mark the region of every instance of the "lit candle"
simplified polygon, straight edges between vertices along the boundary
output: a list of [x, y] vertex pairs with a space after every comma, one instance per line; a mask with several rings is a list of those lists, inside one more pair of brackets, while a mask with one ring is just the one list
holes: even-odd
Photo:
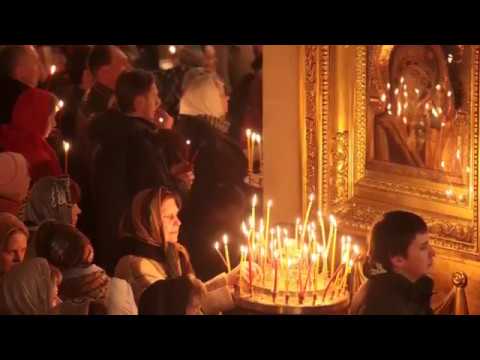
[[65, 154], [64, 163], [64, 168], [65, 174], [69, 175], [68, 174], [68, 155], [70, 147], [70, 144], [68, 142], [64, 141], [63, 142], [63, 146]]
[[303, 225], [303, 229], [301, 238], [303, 244], [304, 239], [307, 229], [307, 225], [309, 218], [310, 212], [312, 208], [314, 199], [315, 197], [313, 193], [309, 195], [309, 202]]
[[228, 265], [225, 258], [224, 257], [221, 253], [219, 249], [219, 243], [217, 242], [215, 242], [214, 247], [216, 251], [219, 255], [227, 269], [228, 271]]
[[337, 232], [338, 230], [336, 221], [335, 217], [332, 216], [333, 222], [333, 231], [334, 229], [333, 238], [333, 243], [332, 262], [332, 274], [335, 270], [336, 254], [337, 236]]
[[247, 149], [248, 170], [250, 173], [251, 169], [251, 141], [252, 131], [249, 129], [246, 130]]
[[163, 117], [159, 117], [158, 121], [160, 125], [160, 127], [162, 127], [163, 129], [164, 119]]
[[273, 294], [273, 300], [274, 304], [276, 300], [278, 281], [278, 260], [279, 254], [278, 256], [278, 251], [275, 251], [274, 254], [274, 275]]
[[262, 271], [263, 277], [262, 275], [263, 282], [263, 286], [265, 286], [266, 274], [266, 259], [265, 248], [262, 247], [260, 253], [261, 257]]
[[252, 250], [251, 252], [249, 248], [248, 255], [248, 263], [249, 273], [249, 277], [250, 293], [252, 297], [253, 295], [253, 277], [252, 260]]
[[312, 254], [311, 256], [312, 260], [311, 258], [314, 267], [313, 278], [313, 289], [314, 293], [313, 298], [313, 303], [315, 306], [316, 300], [317, 293], [316, 295], [317, 289], [317, 268], [318, 258], [317, 254]]
[[286, 286], [285, 301], [288, 306], [289, 298], [289, 279], [291, 263], [291, 259], [289, 258], [287, 258], [286, 276]]
[[191, 145], [191, 141], [189, 139], [187, 140], [186, 141], [186, 150], [187, 152], [186, 157], [189, 161], [190, 159]]
[[256, 136], [257, 134], [253, 132], [252, 134], [251, 141], [251, 150], [250, 148], [251, 153], [250, 158], [251, 158], [250, 165], [250, 172], [253, 173], [253, 168], [255, 157], [254, 159], [255, 150]]
[[268, 244], [268, 243], [269, 237], [268, 239], [270, 224], [271, 209], [273, 205], [273, 204], [272, 200], [268, 200], [267, 205], [267, 214], [265, 230], [265, 243]]
[[174, 55], [176, 52], [176, 47], [174, 45], [170, 45], [169, 47], [169, 51], [171, 55]]
[[257, 195], [255, 194], [252, 199], [252, 211], [251, 220], [252, 218], [251, 224], [251, 228], [254, 229], [256, 225], [255, 214], [255, 209], [257, 205]]
[[228, 235], [226, 234], [224, 234], [223, 237], [224, 248], [226, 261], [227, 261], [227, 267], [229, 274], [231, 271], [231, 265], [229, 253], [228, 244]]
[[299, 246], [298, 235], [300, 223], [300, 218], [297, 217], [296, 219], [295, 226], [295, 243], [298, 248]]
[[326, 236], [324, 223], [322, 211], [320, 210], [318, 210], [317, 217], [318, 215], [318, 220], [320, 224], [321, 229], [322, 241], [324, 248], [326, 245]]
[[55, 74], [57, 66], [56, 68], [56, 65], [51, 65], [50, 70], [50, 75], [53, 76]]
[[259, 157], [261, 163], [262, 161], [262, 155], [263, 157], [262, 150], [261, 137], [258, 133], [256, 136], [256, 140], [258, 145]]

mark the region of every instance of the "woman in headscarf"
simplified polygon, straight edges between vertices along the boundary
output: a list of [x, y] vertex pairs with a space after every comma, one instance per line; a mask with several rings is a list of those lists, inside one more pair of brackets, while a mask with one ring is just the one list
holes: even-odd
[[47, 259], [36, 258], [27, 261], [13, 268], [9, 273], [5, 274], [0, 285], [0, 314], [9, 315], [44, 315], [56, 313], [56, 308], [61, 302], [57, 296], [58, 290], [58, 286], [61, 282], [61, 274], [47, 263]]
[[203, 281], [219, 273], [222, 265], [210, 250], [211, 239], [220, 237], [223, 233], [241, 236], [240, 229], [242, 219], [248, 206], [246, 199], [247, 190], [244, 181], [247, 174], [247, 160], [240, 146], [227, 135], [229, 123], [225, 118], [228, 108], [228, 98], [225, 93], [224, 87], [216, 75], [201, 68], [195, 68], [185, 76], [184, 91], [180, 105], [180, 114], [176, 123], [176, 130], [191, 141], [191, 152], [194, 158], [193, 162], [195, 178], [190, 195], [190, 200], [181, 215], [182, 221], [181, 239], [189, 248], [193, 256], [194, 267], [199, 271], [198, 275]]
[[16, 265], [22, 262], [24, 259], [27, 247], [29, 233], [27, 228], [20, 220], [10, 213], [0, 213], [0, 277], [11, 270]]
[[27, 195], [30, 183], [30, 177], [28, 169], [28, 164], [23, 155], [17, 153], [7, 152], [0, 152], [0, 180], [0, 212], [7, 212], [19, 217]]
[[56, 154], [52, 147], [45, 141], [55, 126], [55, 116], [57, 109], [57, 100], [54, 95], [47, 91], [35, 88], [26, 91], [19, 97], [15, 105], [10, 123], [0, 127], [0, 144], [6, 150], [21, 153], [26, 159], [30, 166], [30, 174], [32, 179], [32, 183], [45, 176], [59, 176], [63, 172]]
[[88, 238], [73, 226], [56, 222], [45, 222], [39, 228], [36, 239], [36, 249], [38, 256], [46, 258], [49, 262], [62, 271], [63, 281], [59, 289], [60, 298], [65, 301], [88, 301], [104, 306], [108, 315], [134, 315], [138, 313], [130, 285], [126, 281], [116, 278], [110, 278], [103, 269], [93, 264], [94, 250]]
[[115, 270], [116, 276], [126, 280], [131, 284], [135, 298], [138, 304], [146, 289], [156, 282], [165, 280], [178, 279], [185, 277], [190, 281], [192, 292], [205, 293], [201, 298], [201, 308], [204, 313], [213, 314], [228, 310], [234, 307], [231, 291], [231, 287], [239, 283], [240, 277], [239, 266], [227, 274], [223, 273], [204, 284], [196, 278], [187, 250], [178, 241], [178, 233], [181, 224], [177, 216], [180, 206], [179, 200], [177, 195], [163, 188], [143, 190], [135, 197], [131, 207], [124, 217], [120, 229], [120, 240], [124, 247], [124, 255], [119, 261]]
[[44, 177], [34, 184], [31, 190], [27, 203], [25, 211], [25, 223], [30, 226], [32, 230], [36, 230], [44, 221], [53, 220], [76, 227], [81, 210], [78, 205], [81, 197], [81, 191], [77, 183], [72, 179], [68, 177]]
[[81, 210], [78, 205], [81, 197], [80, 187], [69, 177], [45, 177], [36, 182], [32, 188], [25, 208], [24, 221], [31, 233], [31, 240], [28, 249], [28, 258], [35, 257], [35, 251], [36, 233], [40, 225], [44, 222], [50, 220], [57, 221], [64, 224], [76, 226]]

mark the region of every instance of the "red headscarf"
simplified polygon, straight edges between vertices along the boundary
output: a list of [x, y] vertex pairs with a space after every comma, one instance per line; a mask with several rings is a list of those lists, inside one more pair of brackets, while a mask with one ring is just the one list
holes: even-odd
[[0, 126], [0, 144], [8, 151], [21, 153], [27, 160], [30, 166], [30, 172], [32, 180], [32, 184], [41, 177], [48, 176], [59, 176], [63, 173], [58, 159], [54, 151], [44, 138], [45, 133], [48, 127], [48, 119], [54, 110], [56, 100], [53, 94], [47, 91], [34, 88], [26, 91], [20, 96], [15, 104], [10, 124]]

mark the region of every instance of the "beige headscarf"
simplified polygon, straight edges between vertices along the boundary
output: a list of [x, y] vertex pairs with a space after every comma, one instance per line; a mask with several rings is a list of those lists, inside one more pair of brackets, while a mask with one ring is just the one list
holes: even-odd
[[24, 233], [28, 238], [29, 232], [26, 226], [15, 216], [9, 213], [0, 213], [0, 252], [4, 247], [8, 239], [13, 233], [18, 231]]
[[226, 111], [222, 97], [221, 92], [224, 85], [215, 73], [210, 72], [206, 69], [197, 67], [190, 70], [185, 74], [183, 85], [183, 95], [180, 101], [180, 114], [194, 116], [203, 115], [221, 118], [226, 115]]
[[0, 303], [2, 306], [2, 312], [11, 315], [25, 315], [48, 314], [52, 312], [52, 300], [54, 284], [55, 279], [53, 278], [51, 269], [46, 259], [40, 258], [34, 258], [16, 266], [9, 272], [4, 275], [0, 290]]

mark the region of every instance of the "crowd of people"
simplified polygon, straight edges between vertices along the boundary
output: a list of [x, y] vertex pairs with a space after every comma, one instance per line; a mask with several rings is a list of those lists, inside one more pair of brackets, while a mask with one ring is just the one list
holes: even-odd
[[[212, 314], [227, 313], [234, 309], [233, 290], [245, 281], [239, 266], [226, 273], [222, 262], [212, 250], [213, 241], [225, 233], [240, 237], [241, 223], [246, 214], [251, 190], [244, 180], [247, 175], [247, 161], [242, 136], [247, 128], [262, 132], [262, 46], [252, 46], [253, 59], [250, 72], [233, 82], [213, 46], [127, 46], [105, 45], [37, 46], [17, 45], [0, 47], [0, 238], [0, 314], [60, 314], [111, 315]], [[367, 273], [370, 279], [353, 298], [351, 312], [357, 314], [431, 314], [432, 280], [427, 275], [434, 253], [428, 242], [427, 226], [415, 213], [391, 212], [373, 227]], [[67, 153], [62, 146], [65, 141], [72, 145]]]
[[[220, 75], [215, 46], [133, 46], [99, 45], [39, 46], [17, 45], [0, 48], [0, 279], [0, 314], [218, 314], [234, 309], [232, 293], [241, 280], [238, 267], [225, 274], [222, 262], [211, 250], [212, 239], [224, 232], [237, 233], [248, 205], [249, 186], [243, 182], [247, 174], [247, 161], [238, 129], [248, 126], [261, 130], [261, 103], [255, 97], [255, 83], [261, 76], [261, 47], [251, 47], [254, 58], [251, 70], [237, 86], [225, 86], [225, 74]], [[230, 94], [237, 109], [229, 109]], [[63, 147], [64, 141], [72, 145], [67, 153]]]

